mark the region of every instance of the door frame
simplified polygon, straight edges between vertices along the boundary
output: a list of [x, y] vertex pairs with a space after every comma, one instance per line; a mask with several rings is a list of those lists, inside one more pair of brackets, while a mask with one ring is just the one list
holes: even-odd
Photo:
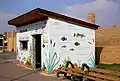
[[[42, 34], [35, 34], [33, 35], [32, 36], [32, 42], [33, 54], [33, 68], [36, 69], [37, 69], [36, 66], [36, 40], [35, 36], [40, 35], [40, 38]], [[40, 69], [42, 66], [42, 47], [41, 50], [41, 66]], [[43, 43], [41, 42], [40, 40], [41, 44]], [[42, 38], [41, 37], [41, 39], [42, 39]]]

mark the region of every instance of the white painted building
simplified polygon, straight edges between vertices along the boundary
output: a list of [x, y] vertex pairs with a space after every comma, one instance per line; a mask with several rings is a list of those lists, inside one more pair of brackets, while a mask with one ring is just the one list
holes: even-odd
[[0, 52], [3, 52], [4, 48], [4, 38], [3, 34], [0, 34]]
[[63, 15], [49, 11], [38, 8], [20, 16], [9, 21], [8, 20], [8, 24], [16, 26], [17, 30], [17, 46], [18, 52], [17, 59], [18, 63], [25, 66], [25, 67], [34, 68], [38, 68], [38, 67], [42, 68], [46, 67], [49, 73], [53, 71], [54, 69], [59, 67], [59, 65], [63, 65], [63, 67], [66, 60], [70, 60], [73, 63], [77, 63], [77, 64], [80, 68], [82, 63], [87, 63], [90, 67], [94, 67], [95, 65], [95, 30], [100, 26], [93, 24], [80, 20], [76, 19]]

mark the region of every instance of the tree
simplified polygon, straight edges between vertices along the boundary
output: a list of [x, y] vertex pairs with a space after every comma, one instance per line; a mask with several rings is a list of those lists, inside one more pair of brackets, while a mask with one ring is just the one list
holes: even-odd
[[116, 27], [116, 25], [111, 26], [114, 27]]

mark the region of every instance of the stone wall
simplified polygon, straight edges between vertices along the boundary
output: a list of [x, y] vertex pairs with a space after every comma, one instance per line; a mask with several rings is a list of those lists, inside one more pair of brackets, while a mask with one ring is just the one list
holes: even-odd
[[12, 31], [13, 32], [5, 32], [6, 39], [7, 43], [7, 51], [12, 52], [17, 52], [16, 41], [16, 32]]
[[120, 46], [105, 46], [103, 47], [96, 47], [96, 53], [97, 65], [98, 63], [107, 64], [112, 64], [117, 63], [115, 64], [120, 64]]
[[109, 64], [114, 64], [112, 63], [120, 64], [120, 27], [114, 27], [110, 28], [101, 28], [97, 30], [96, 31], [96, 53], [97, 65], [98, 63]]

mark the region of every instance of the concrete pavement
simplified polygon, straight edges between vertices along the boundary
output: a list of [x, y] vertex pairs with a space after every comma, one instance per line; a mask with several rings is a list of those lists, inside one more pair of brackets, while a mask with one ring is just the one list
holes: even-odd
[[58, 81], [57, 78], [48, 76], [40, 75], [40, 71], [38, 70], [29, 70], [22, 67], [16, 65], [15, 62], [16, 54], [14, 53], [0, 53], [0, 81]]

